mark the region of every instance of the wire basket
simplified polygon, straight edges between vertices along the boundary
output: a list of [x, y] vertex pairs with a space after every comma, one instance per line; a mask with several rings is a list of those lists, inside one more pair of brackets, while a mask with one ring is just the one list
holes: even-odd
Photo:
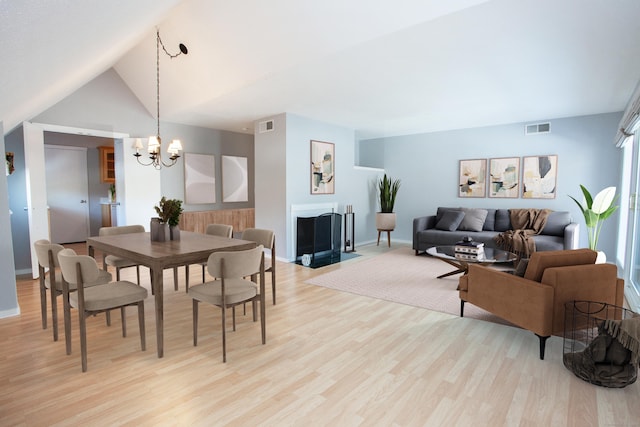
[[640, 317], [640, 315], [627, 309], [610, 304], [590, 301], [572, 301], [565, 304], [565, 315], [563, 345], [563, 362], [566, 368], [585, 381], [601, 386], [616, 388], [624, 387], [635, 382], [637, 377], [637, 364], [632, 364], [632, 353], [615, 338], [605, 330], [605, 321], [610, 320], [624, 320]]

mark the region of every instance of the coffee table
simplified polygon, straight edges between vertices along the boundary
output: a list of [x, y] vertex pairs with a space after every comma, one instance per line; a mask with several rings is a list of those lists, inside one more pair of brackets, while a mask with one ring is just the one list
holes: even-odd
[[484, 256], [476, 258], [469, 258], [465, 257], [461, 254], [455, 252], [454, 246], [436, 246], [427, 249], [426, 253], [430, 255], [457, 268], [455, 270], [438, 276], [438, 278], [442, 278], [461, 273], [467, 274], [468, 270], [468, 264], [473, 263], [483, 265], [491, 265], [509, 263], [515, 262], [518, 258], [516, 254], [503, 250], [484, 247]]

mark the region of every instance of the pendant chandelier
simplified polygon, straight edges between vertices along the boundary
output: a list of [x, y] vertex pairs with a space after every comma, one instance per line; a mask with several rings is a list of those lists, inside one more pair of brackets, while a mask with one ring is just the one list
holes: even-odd
[[140, 160], [141, 155], [139, 151], [143, 149], [142, 139], [136, 138], [133, 147], [136, 151], [134, 155], [139, 163], [145, 166], [153, 166], [157, 169], [161, 169], [163, 166], [170, 167], [176, 164], [177, 160], [180, 156], [180, 152], [183, 148], [180, 140], [175, 139], [169, 144], [168, 151], [170, 163], [166, 163], [162, 158], [161, 151], [160, 120], [160, 85], [159, 81], [160, 77], [159, 54], [161, 46], [165, 53], [172, 59], [182, 54], [188, 54], [187, 47], [181, 43], [179, 45], [179, 52], [175, 54], [169, 53], [165, 47], [160, 37], [158, 28], [156, 31], [156, 83], [157, 119], [157, 134], [149, 137], [147, 149], [150, 162], [145, 163]]

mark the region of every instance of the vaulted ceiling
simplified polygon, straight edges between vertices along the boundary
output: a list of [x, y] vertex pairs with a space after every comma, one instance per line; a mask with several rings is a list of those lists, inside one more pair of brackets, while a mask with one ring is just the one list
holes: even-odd
[[45, 110], [112, 66], [151, 114], [155, 117], [156, 26], [169, 53], [176, 53], [180, 42], [188, 46], [189, 53], [172, 60], [161, 52], [161, 119], [167, 121], [249, 133], [253, 133], [253, 121], [286, 112], [355, 129], [360, 139], [620, 111], [624, 109], [640, 77], [640, 2], [636, 0], [385, 0], [233, 0], [70, 0], [48, 1], [0, 1], [0, 117], [7, 131]]

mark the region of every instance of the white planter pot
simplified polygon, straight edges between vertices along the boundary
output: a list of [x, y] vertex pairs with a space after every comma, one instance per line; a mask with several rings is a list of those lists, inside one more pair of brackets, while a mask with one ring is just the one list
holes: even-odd
[[376, 228], [379, 230], [394, 230], [396, 225], [396, 213], [382, 213], [378, 212], [380, 213], [376, 213]]

